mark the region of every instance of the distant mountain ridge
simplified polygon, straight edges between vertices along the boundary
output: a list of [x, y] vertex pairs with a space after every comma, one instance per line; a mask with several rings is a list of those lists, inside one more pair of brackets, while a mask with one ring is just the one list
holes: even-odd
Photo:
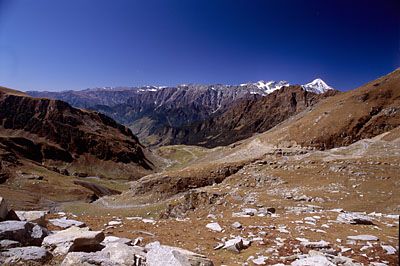
[[[255, 83], [248, 83], [237, 85], [223, 85], [219, 84], [209, 85], [198, 85], [192, 84], [173, 87], [156, 86], [134, 87], [119, 87], [113, 88], [109, 87], [89, 89], [78, 91], [46, 92], [31, 91], [26, 93], [32, 96], [63, 100], [76, 107], [94, 110], [104, 113], [119, 122], [131, 128], [134, 134], [138, 136], [140, 140], [149, 145], [174, 144], [186, 144], [182, 142], [175, 143], [177, 139], [183, 142], [185, 138], [181, 134], [190, 136], [192, 125], [208, 120], [221, 114], [242, 99], [251, 99], [259, 97], [266, 97], [278, 90], [291, 86], [287, 81], [260, 81]], [[317, 94], [324, 93], [329, 90], [335, 91], [330, 87], [321, 88], [319, 81], [301, 86], [301, 90]]]

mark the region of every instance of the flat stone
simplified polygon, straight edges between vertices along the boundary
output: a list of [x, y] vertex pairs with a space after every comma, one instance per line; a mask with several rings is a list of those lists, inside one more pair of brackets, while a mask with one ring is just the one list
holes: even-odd
[[102, 242], [99, 244], [106, 246], [112, 243], [119, 243], [129, 245], [132, 243], [132, 240], [127, 238], [122, 238], [114, 236], [106, 236]]
[[327, 242], [323, 240], [321, 240], [317, 242], [302, 242], [301, 245], [302, 245], [309, 248], [313, 249], [328, 248], [330, 247], [330, 244]]
[[358, 235], [356, 236], [349, 236], [346, 238], [350, 240], [361, 241], [378, 241], [379, 239], [378, 237], [371, 235]]
[[222, 228], [219, 224], [215, 222], [216, 223], [210, 223], [206, 225], [207, 228], [214, 231], [218, 232], [222, 232], [223, 229]]
[[41, 245], [43, 239], [48, 235], [48, 231], [38, 225], [29, 222], [21, 221], [4, 221], [0, 223], [0, 239], [5, 239], [17, 241], [21, 243], [22, 245], [26, 246], [30, 245], [39, 246]]
[[203, 255], [199, 254], [186, 250], [180, 248], [162, 245], [158, 242], [154, 242], [149, 244], [145, 247], [147, 251], [146, 257], [146, 261], [147, 265], [152, 266], [163, 266], [167, 265], [182, 266], [212, 266], [214, 265], [212, 261]]
[[222, 248], [233, 252], [238, 253], [242, 250], [245, 249], [251, 245], [250, 241], [246, 241], [242, 239], [244, 238], [239, 237], [235, 237], [235, 238], [229, 240], [225, 242], [223, 247]]
[[257, 258], [252, 260], [252, 262], [256, 265], [265, 265], [266, 263], [267, 257], [263, 256], [258, 256]]
[[121, 243], [110, 243], [109, 245], [100, 251], [88, 253], [82, 252], [71, 252], [67, 254], [63, 261], [61, 265], [64, 266], [87, 265], [100, 265], [109, 266], [114, 265], [129, 266], [133, 265], [138, 266], [145, 266], [146, 254], [144, 248], [136, 247], [129, 246]]
[[26, 221], [36, 223], [42, 226], [45, 226], [45, 215], [48, 213], [45, 211], [15, 211], [16, 214], [21, 221]]
[[41, 247], [31, 246], [27, 246], [29, 247], [22, 247], [12, 248], [7, 250], [0, 253], [0, 262], [5, 264], [8, 265], [17, 264], [15, 263], [21, 264], [21, 262], [37, 262], [42, 264], [49, 260], [52, 256], [50, 252], [49, 252], [45, 249]]
[[312, 256], [296, 260], [291, 263], [292, 266], [334, 266], [336, 265], [334, 264], [328, 260], [325, 256], [321, 255], [315, 255], [317, 256]]
[[89, 228], [71, 227], [63, 231], [59, 231], [51, 235], [44, 238], [42, 245], [43, 246], [51, 250], [56, 254], [65, 254], [69, 252], [76, 251], [97, 251], [101, 247], [100, 243], [104, 240], [104, 233], [100, 231], [89, 231]]
[[340, 213], [337, 218], [337, 221], [342, 223], [355, 224], [369, 225], [373, 225], [373, 221], [372, 220], [369, 216], [358, 213]]
[[83, 222], [71, 219], [68, 219], [64, 217], [63, 218], [51, 219], [48, 221], [55, 226], [65, 229], [72, 227], [72, 226], [77, 227], [83, 227], [87, 226]]
[[21, 243], [17, 242], [19, 241], [9, 240], [0, 240], [0, 250], [8, 249], [17, 247], [21, 246]]
[[122, 223], [122, 221], [110, 221], [110, 223], [109, 221], [107, 225], [112, 226], [121, 225]]
[[242, 228], [242, 224], [238, 222], [234, 222], [232, 225], [232, 227], [238, 229]]
[[392, 255], [396, 253], [396, 250], [393, 246], [389, 245], [381, 245], [381, 247], [385, 250], [388, 255]]
[[242, 208], [242, 213], [246, 215], [254, 216], [255, 215], [258, 213], [258, 210], [254, 208], [244, 208], [243, 210]]

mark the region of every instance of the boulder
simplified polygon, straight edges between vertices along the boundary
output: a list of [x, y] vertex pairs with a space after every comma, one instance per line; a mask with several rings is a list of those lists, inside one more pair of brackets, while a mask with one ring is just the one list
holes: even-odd
[[1, 197], [0, 198], [0, 221], [2, 221], [6, 220], [6, 219], [8, 212], [8, 205], [5, 199]]
[[83, 227], [87, 226], [83, 222], [71, 219], [67, 219], [66, 217], [62, 217], [64, 218], [50, 219], [49, 222], [55, 226], [65, 229], [69, 228], [73, 226], [78, 227]]
[[353, 224], [372, 225], [374, 224], [372, 220], [369, 216], [354, 212], [352, 213], [340, 213], [337, 218], [337, 221], [343, 223]]
[[43, 246], [51, 250], [56, 254], [65, 254], [72, 251], [98, 251], [101, 247], [100, 243], [104, 240], [104, 233], [100, 231], [89, 231], [89, 228], [71, 227], [63, 231], [59, 231], [51, 235], [44, 238], [42, 245]]
[[45, 211], [17, 211], [15, 212], [19, 219], [19, 220], [24, 221], [26, 221], [36, 223], [42, 226], [45, 226], [45, 215], [48, 213]]
[[5, 221], [0, 223], [0, 239], [5, 239], [17, 241], [21, 243], [21, 244], [25, 246], [29, 245], [40, 246], [44, 238], [48, 235], [48, 231], [38, 225], [29, 222], [21, 221]]
[[7, 250], [0, 253], [0, 263], [7, 265], [14, 265], [16, 264], [25, 265], [30, 262], [35, 262], [41, 264], [43, 264], [52, 258], [52, 254], [45, 249], [41, 247], [31, 246], [26, 246], [28, 247], [23, 247], [11, 248]]
[[106, 266], [113, 265], [129, 266], [133, 265], [142, 266], [146, 265], [145, 262], [145, 257], [146, 255], [143, 248], [130, 246], [120, 243], [111, 243], [106, 247], [100, 251], [90, 253], [78, 252], [72, 252], [67, 254], [61, 265], [63, 266], [84, 265], [102, 265]]
[[212, 261], [203, 255], [197, 254], [190, 251], [175, 247], [168, 246], [162, 245], [158, 242], [154, 242], [149, 244], [145, 247], [147, 251], [146, 256], [146, 261], [147, 265], [152, 266], [163, 266], [167, 265], [182, 266], [212, 266], [214, 265]]

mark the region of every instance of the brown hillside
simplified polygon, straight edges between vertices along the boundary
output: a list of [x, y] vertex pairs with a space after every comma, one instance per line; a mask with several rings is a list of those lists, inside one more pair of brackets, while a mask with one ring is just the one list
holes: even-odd
[[395, 128], [400, 125], [400, 69], [397, 70], [374, 81], [368, 83], [354, 90], [328, 98], [316, 106], [311, 112], [302, 114], [290, 120], [270, 131], [260, 135], [260, 140], [276, 144], [282, 144], [290, 142], [294, 142], [303, 146], [309, 146], [321, 149], [326, 149], [335, 147], [346, 146], [358, 140], [366, 138], [370, 138]]

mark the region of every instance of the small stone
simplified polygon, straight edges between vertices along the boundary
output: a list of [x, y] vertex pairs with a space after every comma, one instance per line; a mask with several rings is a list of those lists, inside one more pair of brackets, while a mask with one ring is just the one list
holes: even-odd
[[73, 226], [77, 227], [81, 227], [81, 228], [86, 226], [85, 223], [76, 220], [70, 219], [68, 219], [64, 217], [62, 218], [54, 219], [50, 219], [49, 222], [55, 226], [65, 229], [69, 228]]
[[123, 223], [120, 221], [111, 221], [107, 223], [109, 224], [107, 225], [112, 226], [120, 225]]
[[349, 236], [346, 238], [350, 240], [361, 241], [378, 241], [379, 239], [378, 237], [371, 235], [358, 235], [356, 236]]
[[256, 210], [258, 209], [250, 208], [246, 208], [242, 209], [242, 212], [243, 214], [252, 216], [256, 215], [258, 211]]
[[381, 247], [385, 250], [388, 255], [392, 255], [396, 253], [396, 250], [393, 246], [389, 245], [381, 245]]
[[337, 221], [344, 223], [354, 224], [369, 225], [373, 225], [372, 219], [369, 217], [365, 215], [358, 213], [340, 213], [337, 218]]
[[216, 223], [210, 223], [206, 225], [207, 228], [214, 231], [218, 232], [222, 232], [223, 229], [222, 228], [219, 224], [215, 222]]
[[306, 247], [313, 249], [329, 248], [330, 246], [331, 245], [327, 242], [323, 240], [321, 240], [317, 242], [302, 242], [301, 244]]
[[232, 227], [238, 229], [242, 228], [242, 224], [238, 222], [234, 222], [232, 225]]
[[106, 236], [102, 242], [99, 244], [106, 246], [112, 243], [120, 243], [124, 244], [129, 245], [132, 243], [132, 240], [127, 238], [122, 238], [114, 236]]
[[253, 263], [257, 265], [265, 265], [266, 263], [267, 257], [263, 256], [258, 256], [257, 258], [252, 260]]
[[291, 263], [292, 266], [309, 266], [313, 265], [324, 266], [335, 266], [335, 264], [334, 264], [328, 260], [325, 256], [321, 255], [314, 255], [316, 256], [312, 256], [296, 260]]

